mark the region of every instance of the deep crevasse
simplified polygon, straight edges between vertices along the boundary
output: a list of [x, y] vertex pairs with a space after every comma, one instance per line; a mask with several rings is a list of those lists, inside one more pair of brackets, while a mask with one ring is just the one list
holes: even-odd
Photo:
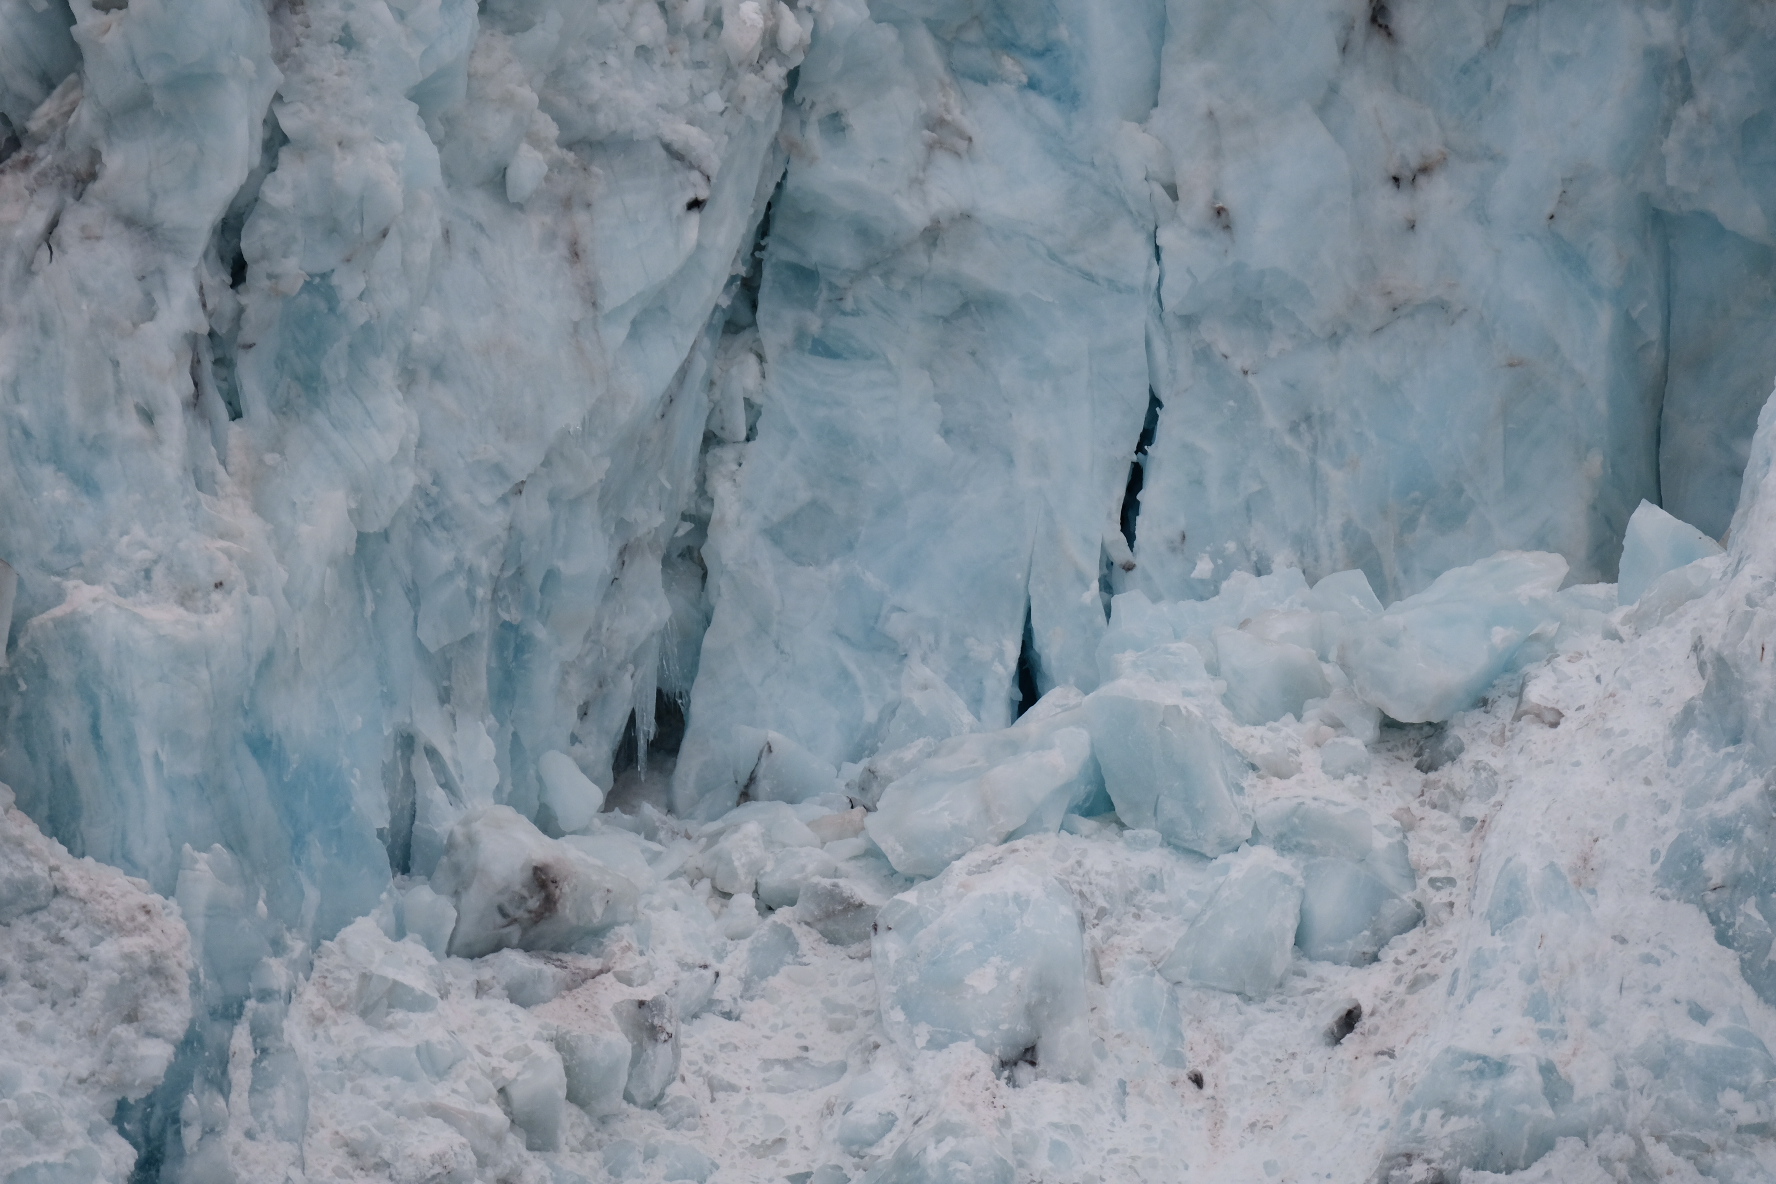
[[[1618, 541], [1642, 496], [1717, 534], [1728, 526], [1753, 417], [1774, 373], [1770, 32], [1747, 6], [899, 5], [404, 3], [46, 5], [0, 4], [0, 211], [8, 226], [0, 372], [8, 450], [0, 556], [18, 570], [0, 772], [45, 831], [178, 899], [204, 965], [198, 1021], [164, 1091], [120, 1122], [172, 1179], [253, 1163], [229, 1057], [244, 999], [269, 1015], [302, 992], [303, 947], [376, 908], [393, 877], [432, 874], [462, 813], [498, 801], [560, 833], [580, 785], [538, 771], [557, 752], [605, 788], [632, 712], [643, 754], [659, 688], [691, 709], [670, 800], [682, 816], [715, 819], [738, 799], [843, 787], [868, 800], [938, 741], [1011, 723], [1021, 654], [1041, 690], [1096, 687], [1110, 593], [1136, 590], [1157, 603], [1210, 596], [1235, 571], [1364, 569], [1388, 601], [1503, 546], [1561, 552], [1581, 581], [1612, 575]], [[246, 1043], [263, 1072], [266, 1140], [301, 1147], [317, 1047], [265, 1020]], [[1756, 980], [1756, 871], [1724, 910], [1677, 860], [1651, 889], [1698, 902]], [[1708, 670], [1709, 751], [1743, 746], [1731, 647]], [[1133, 554], [1117, 528], [1132, 449], [1153, 396], [1163, 405], [1145, 468]], [[1350, 1151], [1513, 1167], [1512, 1157], [1369, 1143]], [[702, 882], [771, 905], [732, 851]], [[1689, 829], [1697, 868], [1731, 849], [1732, 822]], [[531, 1171], [497, 1140], [448, 1171]], [[867, 873], [846, 909], [873, 908], [905, 884]], [[626, 783], [632, 799], [667, 802], [660, 760]], [[1562, 1112], [1543, 1126], [1558, 1135], [1622, 1128]], [[1763, 541], [1734, 536], [1749, 571]]]

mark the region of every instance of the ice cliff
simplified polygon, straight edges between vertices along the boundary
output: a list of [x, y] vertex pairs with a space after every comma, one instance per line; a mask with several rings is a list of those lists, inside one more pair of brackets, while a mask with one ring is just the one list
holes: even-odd
[[4, 1184], [146, 1181], [1051, 1180], [1764, 1180], [1776, 1175], [1776, 893], [1769, 793], [1776, 421], [1755, 425], [1776, 375], [1776, 22], [1749, 0], [1265, 0], [0, 0], [0, 777], [18, 800], [0, 819], [0, 1159]]

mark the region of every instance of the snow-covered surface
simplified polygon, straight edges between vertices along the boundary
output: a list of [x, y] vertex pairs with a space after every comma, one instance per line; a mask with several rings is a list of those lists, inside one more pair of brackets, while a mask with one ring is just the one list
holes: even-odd
[[1760, 4], [1115, 0], [0, 0], [0, 774], [19, 796], [0, 820], [0, 1169], [5, 1184], [365, 1180], [1217, 1181], [1766, 1180], [1776, 1176], [1776, 833], [1771, 827], [1776, 421], [1752, 431], [1776, 367], [1776, 23]]
[[0, 1180], [45, 1182], [128, 1179], [137, 1151], [113, 1128], [112, 1117], [120, 1099], [141, 1099], [161, 1081], [192, 1018], [190, 937], [175, 907], [141, 883], [90, 859], [75, 859], [15, 807], [11, 790], [0, 784], [0, 1099]]

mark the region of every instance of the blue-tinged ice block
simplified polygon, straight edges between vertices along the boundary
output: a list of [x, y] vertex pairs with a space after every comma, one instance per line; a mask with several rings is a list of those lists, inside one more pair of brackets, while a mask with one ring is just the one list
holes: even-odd
[[887, 787], [865, 827], [897, 871], [910, 876], [934, 876], [961, 855], [981, 844], [998, 843], [1017, 832], [1036, 833], [1055, 831], [1070, 805], [1089, 796], [1098, 777], [1090, 735], [1082, 726], [1042, 729], [1014, 729], [959, 738], [939, 748], [933, 756]]
[[1170, 844], [1211, 856], [1234, 850], [1251, 835], [1252, 819], [1242, 781], [1251, 768], [1223, 736], [1218, 725], [1229, 720], [1195, 650], [1186, 643], [1176, 643], [1145, 653], [1128, 665], [1129, 673], [1095, 691], [1087, 700], [1093, 745], [1107, 790], [1121, 820], [1130, 827], [1157, 830]]
[[1561, 1136], [1584, 1136], [1589, 1117], [1582, 1103], [1575, 1105], [1575, 1089], [1551, 1060], [1529, 1054], [1489, 1055], [1459, 1047], [1446, 1047], [1431, 1060], [1409, 1094], [1384, 1169], [1396, 1167], [1409, 1171], [1414, 1163], [1456, 1175], [1464, 1168], [1501, 1173], [1519, 1172], [1550, 1151]]
[[1390, 819], [1377, 819], [1362, 807], [1313, 798], [1273, 801], [1258, 813], [1258, 832], [1264, 841], [1299, 860], [1305, 885], [1296, 943], [1309, 958], [1352, 965], [1373, 963], [1382, 945], [1419, 924], [1423, 911], [1412, 897], [1417, 883], [1400, 827]]
[[[1228, 685], [1223, 697], [1237, 721], [1250, 725], [1264, 724], [1290, 715], [1301, 718], [1306, 701], [1325, 697], [1332, 691], [1314, 648], [1281, 640], [1270, 640], [1243, 629], [1220, 629], [1215, 634], [1213, 640], [1220, 676]], [[1269, 623], [1274, 627], [1295, 623], [1273, 616]], [[1295, 634], [1303, 640], [1318, 640], [1312, 635]]]
[[491, 806], [470, 813], [451, 831], [444, 855], [430, 883], [435, 891], [453, 901], [458, 917], [447, 948], [453, 956], [476, 957], [503, 948], [568, 950], [603, 930], [635, 918], [640, 889], [630, 879], [567, 842], [548, 838], [526, 819], [506, 806]]
[[1290, 964], [1303, 902], [1303, 876], [1290, 861], [1267, 847], [1251, 847], [1223, 858], [1225, 875], [1199, 915], [1193, 920], [1158, 969], [1170, 981], [1224, 990], [1255, 999], [1269, 993], [1280, 983]]
[[1003, 1062], [1016, 1062], [1031, 1052], [1045, 1072], [1064, 1077], [1085, 1072], [1088, 1053], [1084, 949], [1081, 922], [1073, 896], [1054, 879], [1017, 861], [1016, 855], [991, 854], [956, 863], [941, 878], [922, 884], [888, 902], [879, 912], [872, 950], [884, 1022], [890, 1034], [909, 1051], [940, 1048], [967, 1039]]
[[1547, 552], [1502, 552], [1480, 562], [1443, 573], [1424, 591], [1396, 603], [1347, 634], [1337, 656], [1361, 696], [1401, 722], [1441, 721], [1475, 704], [1483, 692], [1509, 667], [1520, 646], [1536, 631], [1559, 624], [1551, 599], [1568, 571], [1566, 559]]
[[1637, 602], [1653, 582], [1666, 573], [1698, 560], [1722, 554], [1722, 546], [1694, 527], [1649, 502], [1642, 501], [1629, 521], [1623, 544], [1618, 581], [1619, 604], [1629, 605]]
[[1234, 628], [1272, 611], [1304, 608], [1308, 587], [1299, 569], [1283, 568], [1259, 578], [1243, 572], [1231, 576], [1215, 595], [1205, 600], [1153, 599], [1139, 589], [1113, 597], [1110, 623], [1096, 649], [1098, 677], [1106, 682], [1117, 676], [1118, 656], [1177, 641], [1189, 641], [1208, 661], [1214, 658], [1213, 636], [1217, 628]]

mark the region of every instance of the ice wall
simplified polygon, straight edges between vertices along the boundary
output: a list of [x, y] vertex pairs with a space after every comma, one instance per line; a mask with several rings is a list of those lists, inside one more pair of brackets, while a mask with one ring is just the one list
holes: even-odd
[[220, 843], [248, 860], [276, 917], [327, 932], [373, 905], [390, 875], [428, 857], [426, 819], [497, 799], [536, 811], [536, 759], [567, 749], [600, 777], [635, 704], [651, 712], [666, 603], [659, 566], [693, 485], [718, 308], [779, 171], [779, 95], [807, 34], [789, 8], [773, 9], [748, 41], [701, 4], [637, 9], [525, 3], [160, 4], [74, 6], [71, 38], [55, 21], [5, 24], [6, 59], [71, 70], [64, 79], [7, 73], [20, 111], [54, 84], [0, 177], [6, 217], [4, 551], [20, 575], [3, 763], [27, 809], [73, 846], [173, 888], [181, 846]]

